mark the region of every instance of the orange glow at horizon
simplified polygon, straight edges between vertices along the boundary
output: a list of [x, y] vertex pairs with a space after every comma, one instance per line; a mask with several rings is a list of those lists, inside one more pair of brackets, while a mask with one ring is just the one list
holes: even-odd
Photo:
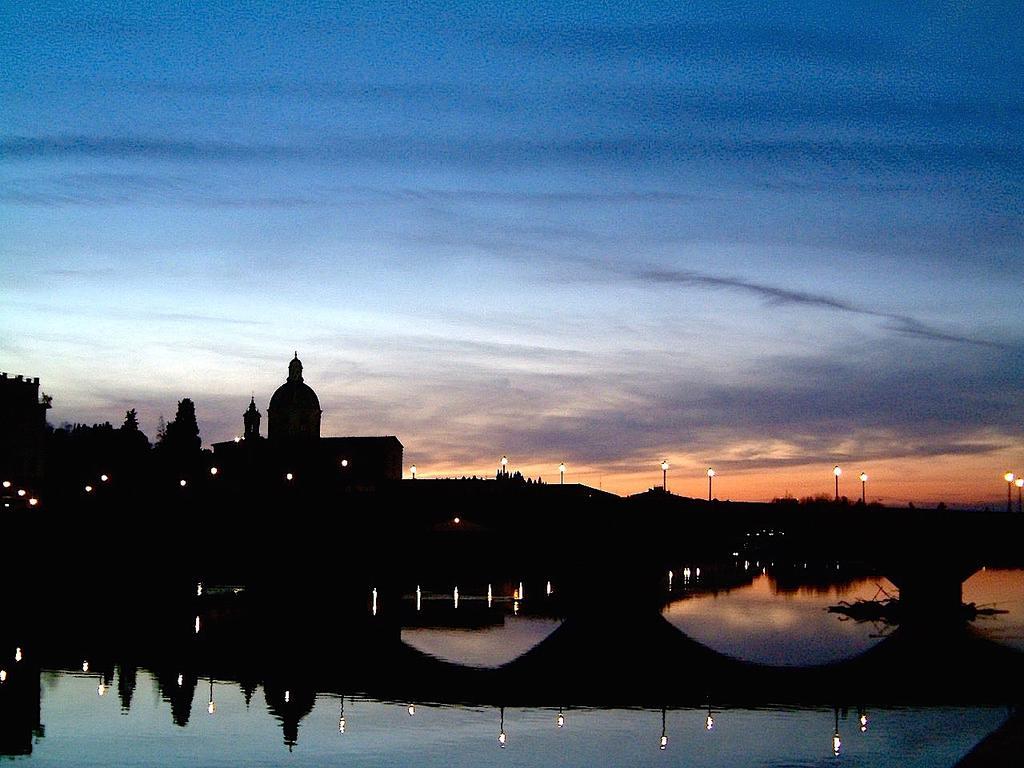
[[[1023, 451], [1018, 448], [984, 454], [923, 457], [900, 457], [862, 460], [856, 456], [826, 457], [817, 465], [773, 466], [769, 456], [762, 467], [731, 468], [725, 463], [716, 460], [714, 498], [721, 500], [762, 502], [789, 495], [798, 498], [822, 494], [833, 498], [835, 485], [834, 467], [840, 457], [845, 464], [859, 464], [870, 476], [867, 491], [867, 503], [878, 502], [886, 506], [931, 506], [941, 502], [952, 505], [1005, 508], [1006, 499], [1005, 466], [1024, 465]], [[576, 463], [571, 477], [566, 482], [579, 483], [621, 495], [630, 495], [662, 487], [661, 454], [653, 452], [647, 467], [638, 460], [632, 468], [625, 461], [605, 466]], [[667, 459], [672, 468], [668, 477], [668, 490], [675, 495], [707, 499], [707, 462], [705, 458], [669, 453]], [[472, 462], [472, 466], [450, 463], [428, 464], [419, 458], [417, 474], [418, 479], [476, 477], [493, 480], [500, 466], [489, 457]], [[559, 483], [559, 460], [515, 463], [510, 460], [507, 471], [552, 484]], [[854, 502], [860, 500], [861, 484], [859, 476], [839, 477], [839, 493]]]

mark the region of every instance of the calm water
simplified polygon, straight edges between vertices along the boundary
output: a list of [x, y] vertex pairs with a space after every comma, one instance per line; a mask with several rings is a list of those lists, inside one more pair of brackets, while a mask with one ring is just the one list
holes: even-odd
[[[837, 710], [828, 705], [737, 707], [636, 708], [512, 707], [432, 704], [429, 696], [414, 702], [326, 692], [275, 690], [253, 680], [248, 697], [237, 681], [201, 676], [174, 694], [175, 683], [142, 666], [133, 676], [115, 665], [103, 673], [45, 666], [39, 675], [39, 728], [31, 740], [31, 754], [13, 758], [24, 765], [81, 766], [205, 765], [524, 766], [647, 766], [652, 764], [718, 766], [949, 766], [1007, 718], [1003, 706], [855, 707]], [[839, 601], [874, 597], [880, 588], [897, 591], [883, 579], [860, 579], [845, 584], [781, 589], [768, 573], [731, 587], [710, 589], [694, 576], [665, 595], [662, 617], [687, 636], [733, 658], [776, 665], [805, 666], [852, 658], [884, 641], [893, 628], [844, 620], [825, 609]], [[406, 615], [421, 616], [400, 629], [401, 644], [448, 662], [481, 670], [497, 668], [521, 656], [557, 631], [562, 621], [550, 612], [517, 610], [505, 599], [486, 609], [483, 596], [467, 588], [459, 609], [443, 594], [426, 595], [431, 610], [416, 615], [411, 596], [403, 596], [401, 607]], [[1009, 613], [974, 621], [974, 633], [1024, 652], [1024, 571], [988, 571], [977, 573], [964, 586], [964, 601], [995, 605]], [[4, 700], [4, 745], [10, 745], [11, 702]], [[457, 623], [468, 611], [487, 620]], [[339, 666], [361, 664], [360, 658], [338, 659]], [[832, 750], [837, 729], [841, 743], [838, 757]], [[616, 622], [616, 611], [609, 607], [607, 621]], [[530, 598], [538, 605], [547, 597], [541, 593]], [[169, 700], [177, 695], [175, 717]], [[395, 609], [395, 599], [380, 606]]]

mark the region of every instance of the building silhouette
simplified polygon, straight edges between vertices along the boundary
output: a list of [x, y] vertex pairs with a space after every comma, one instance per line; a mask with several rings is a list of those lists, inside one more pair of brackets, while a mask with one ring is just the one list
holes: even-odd
[[220, 469], [250, 478], [255, 482], [262, 478], [292, 477], [303, 482], [313, 479], [345, 487], [362, 488], [374, 487], [382, 482], [400, 480], [402, 475], [403, 446], [396, 436], [355, 436], [321, 437], [322, 412], [319, 397], [303, 376], [303, 367], [296, 352], [288, 367], [288, 378], [272, 395], [267, 409], [268, 431], [266, 439], [260, 435], [261, 414], [253, 395], [243, 415], [243, 433], [238, 439], [213, 444], [214, 460]]
[[18, 375], [12, 378], [4, 371], [0, 376], [0, 474], [3, 479], [17, 484], [34, 483], [42, 477], [44, 469], [44, 441], [46, 430], [46, 410], [51, 407], [51, 398], [44, 393], [40, 399], [39, 378], [28, 378]]

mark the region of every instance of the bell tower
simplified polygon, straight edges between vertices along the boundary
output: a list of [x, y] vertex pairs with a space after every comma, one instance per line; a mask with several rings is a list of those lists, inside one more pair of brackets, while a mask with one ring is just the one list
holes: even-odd
[[243, 415], [244, 425], [244, 439], [259, 439], [259, 435], [261, 416], [260, 412], [257, 410], [253, 395], [249, 407]]

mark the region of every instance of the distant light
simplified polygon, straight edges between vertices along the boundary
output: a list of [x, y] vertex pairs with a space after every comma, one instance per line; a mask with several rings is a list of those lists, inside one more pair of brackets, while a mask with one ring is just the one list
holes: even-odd
[[200, 617], [198, 615], [195, 617], [194, 628], [197, 635], [200, 631], [200, 625], [201, 627]]
[[234, 436], [234, 442], [236, 443], [240, 443], [242, 439], [240, 436], [236, 436], [235, 438]]
[[415, 708], [415, 704], [410, 703], [412, 704], [409, 704], [407, 709], [409, 716], [415, 716], [416, 711]]
[[23, 655], [21, 647], [17, 647], [14, 657], [15, 662], [19, 662], [23, 659]]
[[421, 587], [417, 584], [416, 591], [416, 610], [419, 611], [421, 610], [421, 604], [422, 596]]
[[289, 473], [286, 473], [285, 478], [287, 481], [292, 481], [294, 476], [291, 472], [287, 472]]
[[411, 474], [413, 479], [415, 479], [417, 468], [415, 464], [412, 464], [410, 468]]
[[198, 582], [197, 585], [197, 596], [202, 596], [203, 592], [203, 586], [202, 582]]
[[668, 467], [669, 469], [669, 464], [667, 460], [663, 460], [660, 466], [663, 471], [667, 471]]
[[662, 735], [660, 739], [659, 748], [661, 750], [666, 750], [668, 741], [667, 735]]
[[868, 717], [866, 713], [862, 713], [859, 718], [860, 728], [861, 733], [866, 732], [868, 725]]
[[488, 583], [487, 596], [487, 607], [491, 609], [493, 598], [492, 585]]
[[563, 474], [566, 470], [566, 465], [563, 461], [559, 466], [559, 471]]
[[373, 617], [377, 615], [377, 607], [378, 593], [375, 587], [372, 590], [372, 604], [371, 608]]
[[89, 662], [85, 659], [82, 664], [82, 671], [84, 672], [88, 672], [89, 670]]
[[109, 480], [109, 476], [105, 474], [101, 474], [100, 477], [101, 482], [106, 482]]
[[286, 689], [284, 696], [284, 701], [286, 704], [290, 702], [290, 691]]
[[1018, 477], [1015, 481], [1015, 485], [1019, 488], [1020, 488], [1024, 487], [1024, 477]]
[[705, 725], [705, 729], [708, 731], [712, 731], [714, 727], [714, 720], [713, 716], [711, 712], [709, 712], [706, 718]]
[[216, 710], [216, 705], [214, 701], [210, 700], [208, 705], [207, 710], [210, 715], [214, 714]]
[[455, 517], [453, 520], [454, 524], [460, 524], [461, 520], [461, 518], [459, 517]]
[[105, 684], [101, 682], [97, 688], [97, 692], [99, 696], [104, 696], [106, 692], [107, 688]]
[[837, 477], [841, 476], [842, 473], [842, 469], [837, 465], [835, 465], [833, 470], [833, 474]]
[[179, 673], [177, 677], [177, 684], [180, 688], [183, 684], [183, 674]]
[[1014, 482], [1015, 478], [1014, 473], [1010, 472], [1006, 472], [1004, 475], [1004, 480], [1009, 483]]
[[839, 756], [842, 744], [838, 731], [835, 731], [832, 740], [832, 747], [833, 753], [835, 756]]
[[563, 728], [565, 724], [565, 718], [561, 710], [557, 713], [556, 724], [556, 728]]
[[2, 683], [6, 682], [7, 676], [7, 671], [3, 669], [0, 669], [0, 683]]
[[712, 468], [708, 468], [707, 471], [707, 475], [709, 478], [713, 478], [716, 474], [714, 469]]
[[3, 488], [7, 489], [11, 487], [12, 483], [8, 480], [4, 480], [2, 484]]
[[868, 477], [867, 473], [862, 472], [859, 477], [859, 478], [862, 483], [867, 481]]
[[179, 481], [179, 486], [183, 488], [187, 486], [187, 482], [184, 478]]
[[210, 468], [210, 473], [212, 476], [216, 476], [218, 474], [219, 470], [216, 466]]
[[550, 579], [546, 584], [546, 595], [549, 596], [552, 594], [553, 590], [552, 585]]
[[499, 734], [498, 739], [498, 743], [502, 749], [507, 745], [507, 738], [506, 733], [502, 730]]
[[454, 589], [453, 596], [454, 602], [454, 606], [457, 610], [459, 603], [459, 591], [457, 585]]
[[346, 468], [349, 464], [349, 463], [347, 459], [342, 459], [340, 463], [341, 463], [341, 467]]
[[27, 492], [23, 489], [19, 489], [17, 492], [18, 497], [23, 497], [25, 496]]
[[38, 499], [34, 497], [33, 497], [28, 500], [29, 505], [32, 506], [36, 506], [38, 503]]

